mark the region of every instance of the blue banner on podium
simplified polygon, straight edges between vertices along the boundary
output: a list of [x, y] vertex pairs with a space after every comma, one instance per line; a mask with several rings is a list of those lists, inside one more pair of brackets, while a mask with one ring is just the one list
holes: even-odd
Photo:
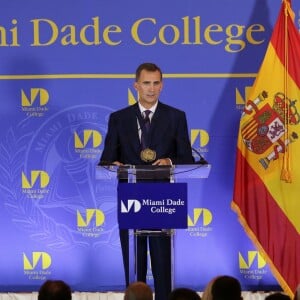
[[119, 183], [118, 188], [118, 216], [119, 228], [124, 229], [166, 229], [187, 228], [187, 183]]

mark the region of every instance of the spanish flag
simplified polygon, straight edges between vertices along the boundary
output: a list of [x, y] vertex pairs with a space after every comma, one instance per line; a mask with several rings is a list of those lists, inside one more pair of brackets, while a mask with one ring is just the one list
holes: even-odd
[[238, 136], [234, 190], [233, 194], [232, 209], [236, 212], [243, 227], [261, 254], [269, 265], [281, 288], [292, 297], [300, 280], [300, 137], [300, 36], [294, 23], [294, 14], [292, 10], [290, 0], [282, 0], [281, 8], [263, 61], [245, 105], [241, 118]]

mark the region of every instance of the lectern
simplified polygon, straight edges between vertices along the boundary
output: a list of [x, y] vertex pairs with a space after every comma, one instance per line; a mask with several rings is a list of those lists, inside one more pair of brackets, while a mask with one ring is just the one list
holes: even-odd
[[154, 235], [167, 235], [171, 237], [171, 256], [172, 268], [171, 272], [173, 281], [174, 276], [173, 253], [174, 249], [173, 244], [173, 236], [175, 229], [180, 229], [187, 228], [187, 207], [188, 203], [187, 194], [187, 181], [191, 179], [202, 179], [208, 177], [211, 169], [211, 165], [193, 164], [189, 165], [157, 166], [148, 165], [104, 166], [97, 166], [96, 171], [96, 179], [101, 180], [118, 179], [118, 221], [120, 229], [130, 229], [129, 235], [130, 241], [129, 258], [130, 266], [129, 275], [130, 281], [136, 281], [136, 237], [143, 235], [151, 236]]

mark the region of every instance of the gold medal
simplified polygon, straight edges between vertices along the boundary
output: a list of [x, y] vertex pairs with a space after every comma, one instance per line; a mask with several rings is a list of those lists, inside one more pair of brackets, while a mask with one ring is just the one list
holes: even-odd
[[145, 162], [153, 162], [156, 158], [156, 152], [153, 150], [149, 148], [145, 148], [147, 149], [142, 150], [140, 154], [141, 159]]

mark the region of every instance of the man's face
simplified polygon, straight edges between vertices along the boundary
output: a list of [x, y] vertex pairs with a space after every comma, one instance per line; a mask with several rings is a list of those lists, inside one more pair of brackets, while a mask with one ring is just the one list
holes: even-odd
[[134, 83], [134, 86], [138, 93], [140, 103], [146, 108], [149, 108], [153, 106], [158, 100], [163, 85], [159, 71], [151, 72], [144, 70], [142, 70], [140, 77], [138, 81]]

